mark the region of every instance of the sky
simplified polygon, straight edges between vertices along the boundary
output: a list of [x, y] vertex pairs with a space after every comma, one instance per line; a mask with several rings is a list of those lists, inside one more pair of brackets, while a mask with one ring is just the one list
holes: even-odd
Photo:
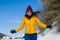
[[39, 3], [39, 0], [0, 0], [0, 33], [1, 33], [11, 36], [20, 36], [18, 35], [22, 36], [24, 33], [25, 28], [24, 30], [25, 27], [23, 28], [24, 29], [19, 32], [14, 34], [9, 33], [11, 32], [10, 31], [18, 27], [20, 24], [26, 12], [26, 9], [28, 5], [31, 5], [33, 10], [33, 11], [37, 11], [38, 9], [42, 10], [42, 3]]

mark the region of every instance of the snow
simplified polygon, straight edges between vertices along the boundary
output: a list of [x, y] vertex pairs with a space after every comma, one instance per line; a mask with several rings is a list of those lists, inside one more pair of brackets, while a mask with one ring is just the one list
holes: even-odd
[[38, 40], [60, 40], [60, 35], [50, 34], [47, 35], [38, 37]]
[[60, 32], [58, 32], [58, 26], [56, 26], [56, 23], [58, 22], [54, 22], [53, 21], [52, 26], [53, 24], [52, 29], [46, 29], [44, 33], [46, 35], [42, 36], [39, 34], [38, 36], [38, 40], [60, 40]]
[[[46, 35], [42, 36], [41, 34], [38, 35], [38, 39], [36, 40], [60, 40], [60, 33], [57, 32], [57, 27], [52, 28], [54, 29], [46, 29], [44, 33]], [[25, 40], [23, 39], [10, 39], [13, 40]], [[11, 40], [8, 38], [6, 39], [0, 39], [1, 40]]]
[[60, 33], [57, 33], [57, 27], [56, 27], [52, 30], [46, 30], [46, 32], [48, 31], [50, 32], [46, 33], [45, 32], [45, 35], [44, 36], [38, 35], [38, 40], [60, 40]]
[[[36, 40], [60, 40], [60, 32], [58, 32], [58, 27], [54, 25], [52, 27], [54, 28], [50, 29], [46, 29], [44, 32], [44, 36], [43, 36], [40, 34], [38, 34], [38, 39]], [[25, 39], [15, 39], [13, 38], [14, 39], [9, 39], [9, 37], [6, 38], [8, 39], [4, 39], [6, 37], [3, 37], [3, 39], [1, 39], [0, 40], [23, 40]], [[54, 23], [53, 22], [53, 24], [54, 24]]]

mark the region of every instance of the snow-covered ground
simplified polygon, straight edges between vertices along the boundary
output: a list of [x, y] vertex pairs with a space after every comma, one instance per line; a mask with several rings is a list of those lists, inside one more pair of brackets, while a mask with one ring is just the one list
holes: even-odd
[[[54, 25], [53, 24], [53, 28], [51, 29], [46, 29], [44, 33], [44, 36], [43, 36], [40, 34], [38, 34], [38, 39], [36, 40], [60, 40], [60, 32], [58, 32], [58, 27]], [[23, 39], [16, 39], [12, 38], [14, 39], [9, 39], [9, 37], [5, 39], [3, 38], [4, 39], [0, 39], [1, 40], [25, 40]]]
[[[53, 30], [49, 30], [49, 32], [47, 32], [44, 36], [38, 35], [38, 40], [60, 40], [60, 33], [57, 32], [57, 28], [56, 26]], [[48, 31], [47, 29], [46, 31]]]
[[[46, 35], [42, 36], [40, 33], [38, 36], [38, 40], [60, 40], [60, 33], [57, 32], [57, 27], [56, 27], [52, 29], [47, 29], [44, 34]], [[1, 40], [25, 40], [23, 39], [12, 39], [6, 38], [8, 39], [0, 39]]]

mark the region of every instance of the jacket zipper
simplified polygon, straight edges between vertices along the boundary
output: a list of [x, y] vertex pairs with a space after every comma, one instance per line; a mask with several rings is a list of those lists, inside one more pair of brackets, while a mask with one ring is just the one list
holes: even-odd
[[30, 33], [31, 35], [31, 31], [30, 20], [29, 21]]

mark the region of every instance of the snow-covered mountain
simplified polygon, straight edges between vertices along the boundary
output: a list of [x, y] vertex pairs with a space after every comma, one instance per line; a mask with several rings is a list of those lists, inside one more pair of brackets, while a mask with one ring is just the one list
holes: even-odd
[[7, 36], [1, 33], [0, 34], [0, 38], [2, 38], [3, 36]]

